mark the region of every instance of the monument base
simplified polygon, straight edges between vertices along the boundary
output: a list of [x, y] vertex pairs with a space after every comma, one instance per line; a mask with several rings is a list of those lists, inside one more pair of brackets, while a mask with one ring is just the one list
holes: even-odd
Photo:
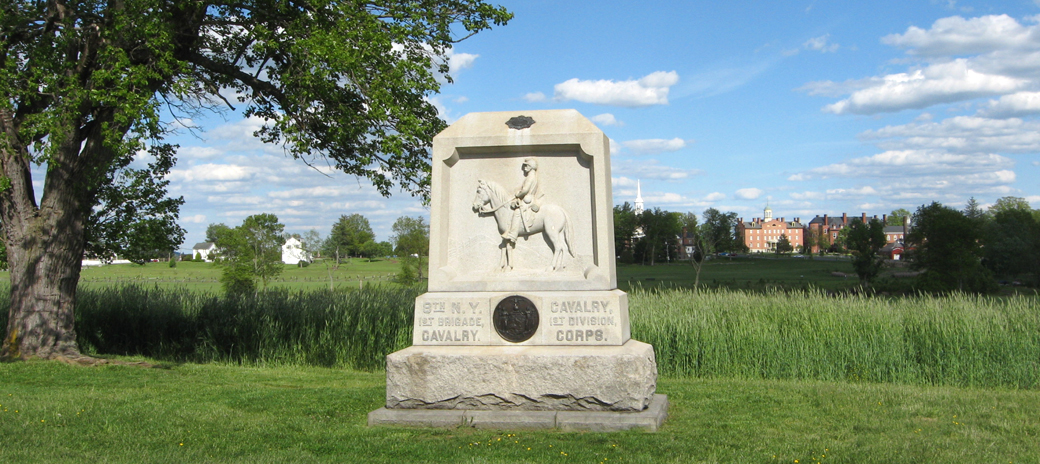
[[386, 408], [391, 409], [447, 409], [555, 411], [643, 411], [649, 405], [656, 388], [656, 363], [652, 345], [630, 339], [622, 346], [496, 346], [474, 347], [440, 346], [413, 346], [387, 356], [387, 393]]
[[657, 431], [662, 425], [667, 417], [668, 401], [666, 395], [654, 394], [646, 410], [635, 412], [595, 411], [591, 412], [567, 411], [513, 411], [410, 409], [394, 409], [380, 408], [368, 414], [368, 426], [445, 427], [471, 427], [483, 429], [529, 430], [557, 428], [568, 431], [593, 431], [602, 432], [638, 429], [649, 431]]

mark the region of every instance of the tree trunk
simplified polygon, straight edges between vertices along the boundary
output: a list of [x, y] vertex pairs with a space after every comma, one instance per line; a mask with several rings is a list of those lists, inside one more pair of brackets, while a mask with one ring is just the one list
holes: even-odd
[[[0, 358], [46, 358], [79, 356], [74, 327], [74, 310], [84, 248], [84, 204], [89, 204], [89, 193], [74, 162], [49, 167], [41, 206], [37, 209], [30, 184], [9, 188], [0, 195], [0, 208], [10, 268], [10, 304], [6, 336], [0, 349]], [[18, 162], [8, 157], [3, 163], [4, 170], [16, 185], [28, 180], [28, 165], [24, 171], [15, 167]]]
[[[26, 359], [32, 357], [45, 358], [80, 356], [74, 326], [74, 309], [83, 253], [82, 233], [77, 237], [72, 237], [72, 232], [58, 228], [49, 235], [45, 232], [39, 237], [14, 237], [8, 231], [8, 248], [10, 268], [10, 307], [8, 316], [7, 333], [0, 351], [0, 358]], [[38, 242], [34, 246], [12, 246], [12, 242]]]
[[49, 135], [63, 141], [48, 162], [41, 203], [37, 205], [31, 172], [31, 157], [26, 146], [19, 143], [8, 115], [0, 112], [0, 127], [7, 137], [8, 144], [0, 147], [0, 175], [10, 181], [0, 192], [0, 215], [10, 268], [10, 303], [6, 335], [0, 348], [0, 358], [9, 359], [80, 357], [74, 327], [76, 294], [85, 244], [85, 220], [97, 194], [91, 187], [90, 174], [105, 172], [113, 157], [113, 151], [102, 145], [101, 122], [112, 122], [111, 113], [106, 113], [84, 128], [67, 127], [64, 135], [54, 131]]

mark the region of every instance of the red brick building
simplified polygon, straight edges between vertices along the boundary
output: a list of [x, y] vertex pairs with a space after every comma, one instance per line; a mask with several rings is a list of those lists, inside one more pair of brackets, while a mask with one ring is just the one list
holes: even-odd
[[795, 217], [793, 221], [786, 221], [784, 217], [773, 219], [771, 207], [766, 206], [763, 217], [746, 222], [741, 217], [737, 222], [737, 235], [751, 253], [759, 253], [775, 251], [777, 243], [784, 234], [795, 250], [800, 252], [804, 242], [804, 236], [805, 226], [800, 223], [800, 219]]
[[[805, 243], [806, 252], [818, 253], [822, 241], [825, 249], [835, 242], [841, 230], [850, 225], [850, 217], [844, 212], [840, 218], [832, 217], [826, 214], [822, 217], [817, 216], [809, 222], [806, 237], [806, 241], [812, 241], [813, 236], [826, 238], [815, 243]], [[884, 231], [887, 243], [901, 245], [907, 231], [909, 218], [904, 218], [904, 225], [898, 226], [885, 226]], [[861, 213], [860, 218], [854, 218], [866, 223], [868, 219], [866, 213]], [[882, 215], [881, 222], [887, 224], [887, 215]], [[876, 215], [870, 219], [879, 219]]]

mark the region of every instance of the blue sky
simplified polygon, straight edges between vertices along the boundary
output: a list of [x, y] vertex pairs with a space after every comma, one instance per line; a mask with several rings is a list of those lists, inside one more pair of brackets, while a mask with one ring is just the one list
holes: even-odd
[[[808, 219], [822, 214], [879, 215], [936, 201], [959, 208], [973, 195], [984, 206], [1003, 196], [1019, 196], [1040, 207], [1040, 1], [704, 2], [651, 1], [606, 3], [527, 0], [498, 2], [516, 14], [507, 26], [485, 31], [457, 45], [452, 52], [452, 83], [431, 99], [449, 123], [470, 112], [575, 108], [596, 123], [612, 140], [614, 203], [634, 200], [637, 179], [647, 207], [698, 214], [711, 206], [749, 219], [760, 215], [767, 201], [777, 217]], [[251, 213], [275, 213], [291, 233], [317, 229], [323, 236], [341, 215], [359, 213], [368, 217], [379, 240], [389, 239], [391, 223], [401, 215], [429, 215], [428, 209], [404, 193], [383, 199], [365, 180], [292, 161], [277, 146], [266, 146], [250, 136], [260, 123], [230, 113], [194, 121], [204, 132], [174, 138], [181, 145], [179, 162], [171, 174], [171, 194], [185, 196], [181, 224], [188, 231], [183, 250], [202, 240], [208, 223], [238, 224]]]

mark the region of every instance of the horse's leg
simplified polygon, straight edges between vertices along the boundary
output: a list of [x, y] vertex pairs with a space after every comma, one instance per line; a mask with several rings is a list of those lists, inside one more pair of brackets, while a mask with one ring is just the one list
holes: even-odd
[[500, 265], [500, 270], [506, 270], [508, 266], [508, 254], [509, 240], [503, 240], [500, 246], [501, 250], [499, 267]]
[[505, 255], [506, 265], [503, 269], [511, 271], [513, 268], [512, 264], [515, 247], [516, 245], [514, 241], [504, 240], [505, 250]]
[[555, 271], [563, 268], [562, 264], [563, 258], [559, 230], [555, 219], [550, 211], [546, 211], [543, 220], [543, 232], [550, 243], [550, 245], [553, 249], [553, 256], [549, 271]]

